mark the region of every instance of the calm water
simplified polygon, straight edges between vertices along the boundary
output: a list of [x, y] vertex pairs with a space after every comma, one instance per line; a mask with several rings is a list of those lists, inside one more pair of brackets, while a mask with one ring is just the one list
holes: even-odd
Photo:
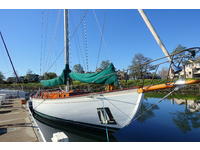
[[[172, 100], [167, 99], [158, 104], [159, 98], [148, 98], [143, 101], [141, 109], [139, 113], [143, 112], [143, 115], [135, 121], [134, 121], [128, 126], [114, 133], [110, 134], [109, 139], [111, 141], [171, 141], [200, 141], [200, 101], [184, 100], [180, 100], [176, 99]], [[71, 141], [107, 141], [106, 137], [106, 133], [102, 132], [102, 133], [87, 131], [80, 130], [67, 127], [67, 128], [48, 121], [44, 121], [42, 118], [38, 118], [38, 123], [47, 140], [47, 141], [51, 141], [52, 134], [55, 132], [62, 131], [66, 133]], [[144, 112], [144, 110], [155, 104], [155, 105], [152, 109]]]

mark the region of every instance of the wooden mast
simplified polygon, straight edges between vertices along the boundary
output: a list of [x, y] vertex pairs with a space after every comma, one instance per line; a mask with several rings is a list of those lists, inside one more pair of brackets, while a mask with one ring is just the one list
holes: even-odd
[[[64, 9], [64, 62], [67, 67], [68, 67], [67, 69], [69, 69], [69, 36], [67, 35], [69, 35], [68, 30], [68, 10]], [[66, 85], [66, 91], [69, 92], [69, 86], [70, 88], [69, 82], [69, 78], [67, 78]]]

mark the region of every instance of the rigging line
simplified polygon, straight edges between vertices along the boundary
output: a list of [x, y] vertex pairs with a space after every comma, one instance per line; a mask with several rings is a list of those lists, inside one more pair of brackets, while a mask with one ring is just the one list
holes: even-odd
[[41, 24], [41, 44], [40, 57], [40, 75], [41, 77], [42, 69], [42, 59], [43, 55], [42, 57], [43, 52], [42, 54], [43, 46], [43, 37], [44, 23], [44, 11], [41, 12], [42, 17]]
[[[191, 48], [185, 49], [181, 51], [171, 54], [168, 56], [161, 57], [156, 59], [154, 59], [146, 63], [142, 64], [139, 65], [144, 66], [151, 63], [161, 60], [165, 58], [170, 57], [174, 59], [172, 59], [172, 60], [171, 64], [172, 62], [173, 64], [173, 60], [177, 60], [180, 58], [173, 58], [174, 57], [176, 55], [186, 51], [192, 50], [199, 49], [195, 51], [198, 52], [200, 52], [200, 47], [193, 47]], [[169, 60], [161, 63], [160, 64], [166, 63], [171, 61], [169, 61]], [[128, 70], [135, 69], [135, 66], [134, 68], [129, 68], [125, 70]]]
[[[95, 10], [93, 10], [93, 14], [98, 27], [99, 31], [101, 34], [102, 35], [103, 35], [102, 30], [101, 32], [101, 27], [97, 16]], [[104, 36], [102, 36], [102, 39], [105, 47], [106, 47], [108, 51], [109, 49], [108, 44], [107, 44]]]
[[[103, 95], [99, 95], [103, 97], [103, 102], [105, 99], [107, 103], [108, 102], [120, 112], [130, 119], [132, 119], [124, 112], [111, 102], [110, 103], [110, 99], [107, 98]], [[118, 122], [118, 123], [121, 127], [123, 125]]]
[[42, 35], [42, 68], [41, 75], [44, 71], [44, 67], [45, 55], [44, 47], [45, 39], [45, 30], [46, 16], [46, 10], [44, 10], [43, 13], [43, 22]]
[[46, 10], [44, 10], [43, 12], [43, 16], [42, 20], [43, 18], [42, 22], [43, 20], [42, 24], [43, 22], [42, 31], [42, 42], [41, 40], [42, 44], [41, 43], [42, 46], [42, 53], [41, 51], [42, 55], [41, 70], [41, 74], [43, 74], [44, 70], [45, 55], [44, 47], [45, 43], [45, 30], [46, 16]]
[[51, 66], [45, 71], [47, 72], [53, 67], [60, 56], [62, 55], [64, 48], [60, 51], [60, 54], [59, 52], [56, 58], [52, 64], [53, 65], [49, 65]]
[[84, 67], [85, 73], [87, 71], [86, 62], [84, 50], [84, 36], [83, 25], [82, 23], [82, 27], [81, 30], [82, 28], [81, 33], [81, 51], [84, 65]]
[[[75, 32], [75, 31], [79, 31], [78, 30], [77, 26], [75, 30], [73, 33], [72, 36], [70, 35], [72, 37], [75, 37], [74, 40], [77, 52], [77, 56], [79, 64], [81, 64], [81, 60], [82, 58], [82, 62], [84, 69], [85, 70], [86, 70], [85, 63], [84, 61], [82, 52], [79, 39], [77, 32]], [[84, 15], [79, 19], [81, 20], [79, 24], [79, 26], [80, 26], [82, 22], [85, 17], [87, 12], [86, 11], [85, 15]], [[75, 24], [72, 17], [71, 18], [71, 22], [73, 25], [74, 27], [75, 25]], [[72, 38], [71, 39], [72, 41]]]
[[[74, 41], [76, 48], [78, 61], [80, 65], [81, 64], [81, 60], [80, 62], [81, 58], [81, 52], [79, 40], [78, 42], [77, 39], [78, 37], [77, 32], [75, 32], [74, 35], [75, 36]], [[72, 16], [71, 18], [71, 22], [73, 25], [74, 27], [74, 22]], [[71, 38], [71, 40], [72, 40], [72, 39]]]
[[[70, 35], [71, 41], [72, 39], [78, 30], [83, 21], [87, 15], [88, 14], [88, 10], [87, 9], [81, 18], [79, 24], [77, 25], [72, 33], [71, 37]], [[72, 17], [71, 16], [71, 18], [72, 18]]]
[[47, 10], [45, 14], [46, 15], [45, 18], [45, 32], [44, 41], [44, 45], [43, 49], [44, 53], [43, 52], [44, 56], [44, 61], [45, 61], [43, 65], [44, 65], [43, 68], [47, 67], [46, 66], [48, 57], [46, 56], [47, 52], [46, 50], [47, 44], [47, 39], [48, 25], [48, 19], [49, 15], [48, 17], [49, 12]]
[[86, 67], [85, 63], [84, 59], [85, 61], [84, 57], [83, 52], [82, 48], [83, 49], [80, 44], [79, 36], [76, 34], [76, 38], [77, 38], [78, 45], [80, 52], [80, 57], [81, 57], [84, 69], [86, 72]]
[[56, 36], [58, 32], [58, 27], [60, 20], [61, 12], [62, 11], [58, 10], [56, 18], [56, 21], [54, 29], [52, 38], [50, 44], [49, 49], [48, 47], [49, 53], [48, 51], [48, 56], [49, 60], [48, 58], [49, 61], [47, 61], [46, 67], [51, 66], [49, 65], [53, 59], [53, 56], [55, 56], [53, 53], [53, 46], [55, 45], [56, 37]]
[[80, 50], [78, 46], [80, 44], [78, 43], [76, 38], [78, 37], [76, 35], [74, 39], [74, 40], [77, 52], [77, 56], [79, 64], [81, 64], [80, 59], [81, 55], [80, 57]]
[[175, 91], [177, 90], [177, 88], [176, 86], [173, 90], [166, 95], [160, 100], [155, 104], [152, 105], [144, 111], [137, 116], [132, 120], [132, 122], [137, 120], [139, 118], [145, 113], [150, 110], [154, 107], [157, 106], [155, 105], [160, 103], [169, 96]]
[[37, 107], [44, 103], [46, 99], [43, 99], [42, 102], [41, 102], [36, 106], [32, 109], [36, 110]]
[[[52, 58], [51, 58], [53, 54], [52, 53], [52, 48], [55, 41], [55, 35], [56, 37], [55, 33], [56, 34], [57, 27], [55, 24], [54, 29], [53, 35], [50, 40], [50, 38], [48, 38], [47, 42], [48, 41], [50, 41], [52, 42], [48, 42], [47, 46], [46, 47], [46, 59], [45, 68], [48, 67], [50, 62], [51, 62]], [[50, 37], [50, 33], [49, 36], [48, 37]], [[57, 17], [58, 19], [58, 14]], [[48, 32], [48, 29], [47, 30]]]
[[83, 33], [83, 43], [85, 50], [85, 54], [86, 68], [87, 73], [89, 71], [88, 62], [88, 50], [87, 35], [87, 28], [86, 19], [83, 19], [82, 27], [83, 31], [82, 29]]
[[104, 18], [103, 25], [101, 30], [102, 32], [100, 33], [103, 33], [99, 36], [101, 36], [100, 39], [100, 46], [98, 52], [96, 66], [96, 70], [99, 62], [100, 53], [102, 49], [102, 40], [104, 31], [105, 21], [105, 17], [106, 19], [105, 14], [104, 12]]

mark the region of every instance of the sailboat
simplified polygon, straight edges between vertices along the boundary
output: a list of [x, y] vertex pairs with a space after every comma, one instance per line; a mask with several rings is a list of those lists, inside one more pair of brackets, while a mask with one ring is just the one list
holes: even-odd
[[[35, 95], [31, 97], [33, 107], [33, 111], [38, 115], [48, 119], [66, 123], [74, 124], [74, 125], [90, 127], [100, 129], [108, 129], [114, 131], [122, 128], [130, 124], [132, 120], [136, 115], [141, 105], [142, 99], [143, 101], [144, 92], [160, 89], [167, 88], [172, 88], [178, 85], [173, 83], [169, 84], [157, 85], [139, 88], [140, 89], [135, 88], [125, 89], [113, 90], [113, 86], [119, 85], [117, 76], [114, 65], [110, 64], [107, 68], [99, 72], [93, 73], [87, 73], [83, 74], [71, 72], [69, 66], [68, 26], [68, 10], [64, 10], [64, 29], [65, 37], [64, 35], [65, 43], [65, 68], [60, 76], [54, 79], [49, 80], [41, 81], [42, 85], [47, 86], [52, 86], [66, 84], [66, 90], [47, 92], [38, 91]], [[107, 86], [107, 91], [96, 93], [86, 93], [88, 94], [74, 92], [74, 91], [69, 89], [70, 85], [70, 79], [77, 80], [88, 83], [103, 84]], [[190, 83], [199, 83], [196, 81]], [[170, 58], [169, 54], [166, 56]], [[183, 84], [187, 84], [186, 82]]]
[[[34, 112], [39, 115], [48, 119], [60, 121], [68, 123], [72, 123], [78, 125], [83, 125], [89, 127], [104, 129], [106, 127], [112, 130], [119, 129], [129, 124], [139, 108], [143, 97], [143, 93], [138, 93], [137, 89], [119, 90], [116, 91], [112, 90], [112, 86], [118, 84], [117, 75], [113, 64], [111, 64], [104, 70], [100, 72], [94, 73], [79, 74], [79, 73], [70, 72], [69, 65], [69, 58], [68, 35], [68, 10], [64, 10], [65, 42], [65, 68], [60, 76], [54, 79], [40, 82], [45, 86], [52, 86], [62, 84], [67, 84], [66, 91], [48, 92], [39, 92], [31, 98]], [[99, 93], [79, 94], [69, 90], [69, 78], [70, 78], [84, 82], [91, 83], [103, 84], [108, 85], [109, 91]]]

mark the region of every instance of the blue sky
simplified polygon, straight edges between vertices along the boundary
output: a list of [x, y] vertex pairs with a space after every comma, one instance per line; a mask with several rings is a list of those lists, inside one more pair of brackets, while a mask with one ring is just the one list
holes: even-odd
[[[36, 9], [30, 10], [22, 10], [0, 10], [0, 21], [1, 19], [0, 29], [3, 34], [15, 66], [19, 75], [24, 75], [29, 69], [38, 74], [48, 71], [52, 71], [60, 74], [64, 66], [63, 45], [63, 10], [54, 9], [54, 10], [47, 9], [43, 10]], [[99, 63], [103, 60], [111, 60], [117, 69], [126, 69], [131, 63], [134, 54], [141, 53], [145, 56], [152, 58], [152, 59], [164, 56], [139, 14], [136, 9], [130, 10], [111, 10], [95, 10], [98, 19], [101, 27], [104, 25], [104, 29], [103, 36], [106, 42], [102, 44], [102, 48], [99, 59]], [[178, 44], [188, 47], [199, 46], [200, 24], [200, 10], [172, 10], [168, 9], [162, 10], [157, 9], [153, 10], [145, 10], [145, 11], [170, 53]], [[85, 55], [85, 50], [88, 51], [88, 65], [89, 71], [94, 71], [96, 67], [98, 51], [100, 46], [100, 34], [97, 22], [96, 22], [93, 10], [87, 10], [87, 15], [84, 22], [87, 27], [84, 33], [81, 25], [77, 28], [76, 28], [86, 10], [78, 10], [74, 9], [70, 11], [69, 27], [71, 36], [76, 29], [76, 34], [72, 37], [70, 37], [70, 63], [72, 68], [74, 64], [82, 63], [83, 67], [86, 62]], [[3, 47], [2, 41], [0, 41], [0, 70], [7, 77], [12, 75], [12, 69], [7, 56]], [[87, 34], [87, 40], [83, 40], [83, 33]], [[85, 41], [87, 41], [87, 50], [84, 45]], [[81, 51], [77, 48], [81, 46]]]

